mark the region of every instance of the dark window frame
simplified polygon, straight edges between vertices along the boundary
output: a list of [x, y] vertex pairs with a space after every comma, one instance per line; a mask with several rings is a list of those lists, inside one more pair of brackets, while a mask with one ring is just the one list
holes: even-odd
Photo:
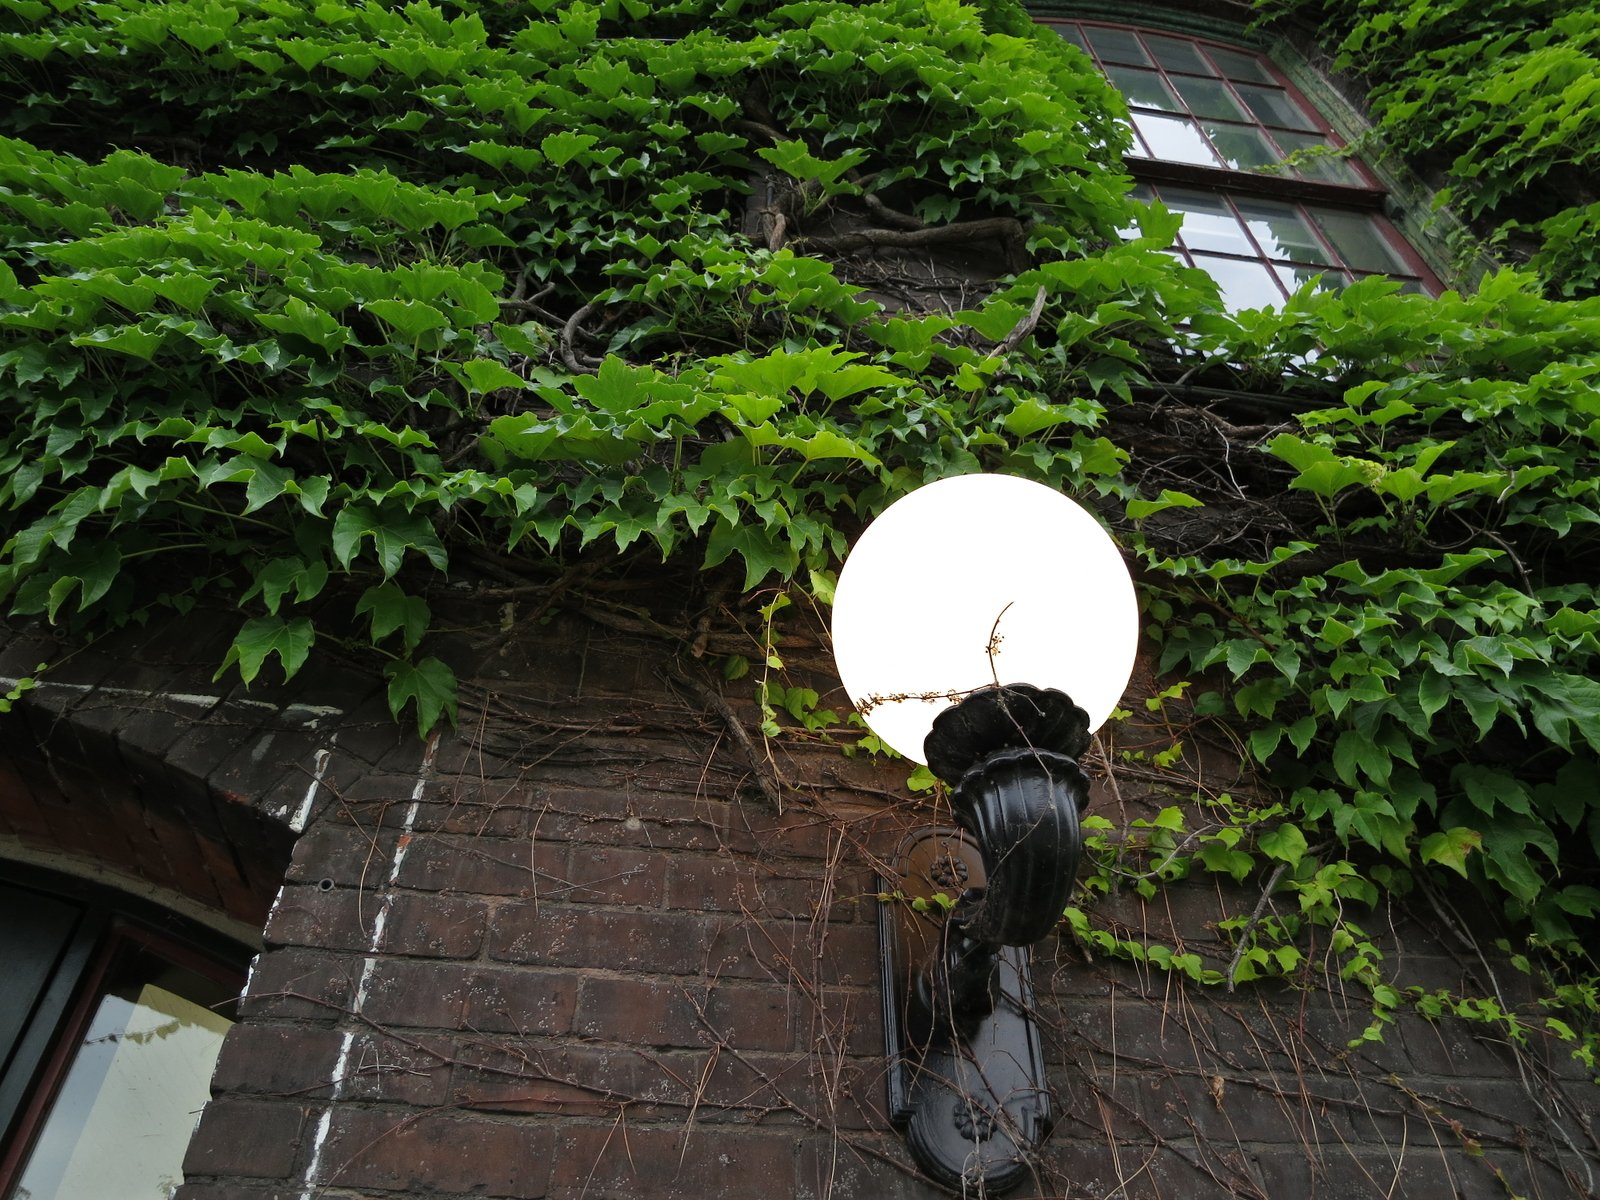
[[[1140, 152], [1127, 154], [1123, 164], [1148, 196], [1161, 197], [1163, 188], [1210, 192], [1233, 212], [1250, 254], [1203, 249], [1198, 254], [1181, 239], [1173, 253], [1188, 265], [1204, 270], [1203, 261], [1255, 264], [1270, 278], [1281, 304], [1301, 278], [1319, 270], [1345, 282], [1380, 274], [1436, 295], [1446, 286], [1419, 251], [1386, 215], [1390, 195], [1369, 166], [1353, 155], [1341, 156], [1359, 182], [1351, 183], [1153, 157], [1149, 141], [1135, 123], [1132, 133]], [[1125, 21], [1055, 14], [1035, 18], [1084, 51], [1116, 87], [1110, 68], [1143, 71], [1157, 79], [1176, 105], [1169, 116], [1193, 122], [1194, 135], [1213, 145], [1202, 123], [1208, 119], [1242, 129], [1259, 129], [1266, 136], [1296, 128], [1288, 124], [1276, 125], [1262, 118], [1237, 90], [1237, 81], [1214, 55], [1218, 52], [1250, 60], [1291, 104], [1329, 147], [1343, 150], [1348, 144], [1320, 109], [1272, 58], [1243, 37], [1229, 42], [1223, 35], [1160, 27], [1155, 13], [1146, 20]], [[1201, 117], [1172, 81], [1172, 70], [1152, 48], [1149, 38], [1191, 45], [1213, 74], [1178, 72], [1177, 78], [1220, 81], [1244, 120]], [[1296, 206], [1296, 218], [1320, 244], [1325, 263], [1294, 260], [1288, 253], [1275, 253], [1261, 244], [1237, 206], [1259, 201]], [[1377, 269], [1358, 265], [1337, 246], [1317, 215], [1354, 214], [1367, 223], [1400, 269]], [[1095, 29], [1134, 35], [1144, 63], [1109, 60], [1092, 45]], [[1164, 111], [1152, 105], [1128, 102], [1134, 117], [1161, 117]]]
[[0, 884], [78, 907], [78, 917], [62, 940], [43, 985], [11, 1048], [1, 1047], [0, 1083], [0, 1198], [13, 1193], [106, 989], [107, 980], [127, 955], [144, 951], [241, 993], [253, 949], [215, 931], [206, 929], [158, 905], [97, 884], [9, 862], [0, 862]]

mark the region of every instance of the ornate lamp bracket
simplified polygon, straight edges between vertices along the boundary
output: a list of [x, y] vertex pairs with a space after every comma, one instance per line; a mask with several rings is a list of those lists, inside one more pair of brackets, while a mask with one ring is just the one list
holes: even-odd
[[929, 769], [951, 786], [955, 829], [930, 828], [913, 833], [901, 847], [894, 878], [881, 881], [883, 890], [910, 898], [956, 897], [946, 916], [938, 903], [884, 905], [880, 920], [891, 1117], [905, 1132], [914, 1158], [931, 1179], [960, 1195], [996, 1195], [1022, 1182], [1053, 1120], [1039, 1033], [1034, 1023], [1028, 947], [1054, 929], [1069, 898], [1082, 848], [1080, 821], [1089, 786], [1076, 761], [1089, 744], [1088, 716], [1060, 691], [1010, 683], [979, 690], [936, 717], [924, 747]]

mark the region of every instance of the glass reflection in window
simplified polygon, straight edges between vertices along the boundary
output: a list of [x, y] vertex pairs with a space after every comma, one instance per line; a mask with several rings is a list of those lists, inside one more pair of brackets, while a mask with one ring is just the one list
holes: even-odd
[[182, 1181], [181, 1162], [201, 1109], [209, 1097], [210, 1080], [230, 1018], [218, 1010], [231, 1006], [238, 989], [173, 961], [131, 937], [116, 952], [60, 1086], [8, 1200], [167, 1200]]

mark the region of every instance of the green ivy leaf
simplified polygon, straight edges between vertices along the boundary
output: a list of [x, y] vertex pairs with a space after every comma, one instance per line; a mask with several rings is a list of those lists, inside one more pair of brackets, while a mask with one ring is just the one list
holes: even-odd
[[391, 713], [398, 719], [408, 706], [415, 704], [418, 735], [426, 737], [442, 716], [447, 717], [453, 728], [457, 722], [457, 680], [452, 670], [438, 658], [429, 657], [416, 664], [401, 660], [391, 661], [384, 670], [388, 681], [387, 696]]
[[446, 552], [427, 516], [421, 511], [401, 512], [389, 504], [380, 509], [368, 504], [346, 504], [336, 515], [332, 532], [332, 548], [339, 563], [348, 570], [364, 539], [370, 539], [386, 579], [400, 569], [406, 549], [411, 548], [423, 553], [436, 568], [444, 571], [448, 563]]
[[431, 617], [429, 606], [423, 598], [406, 594], [395, 582], [389, 581], [367, 589], [358, 600], [355, 609], [355, 615], [370, 614], [370, 637], [375, 645], [398, 630], [402, 632], [406, 654], [415, 649], [428, 627]]
[[1419, 858], [1425, 863], [1435, 863], [1447, 867], [1463, 876], [1467, 877], [1466, 860], [1469, 854], [1482, 846], [1482, 835], [1478, 831], [1464, 827], [1453, 827], [1447, 830], [1435, 832], [1423, 838], [1419, 847]]
[[219, 678], [237, 662], [241, 679], [248, 685], [255, 679], [270, 656], [277, 655], [285, 680], [292, 678], [304, 663], [315, 640], [315, 634], [311, 621], [304, 617], [288, 620], [275, 615], [250, 620], [245, 623], [230, 646], [223, 663], [213, 678]]
[[1273, 830], [1262, 835], [1257, 844], [1262, 853], [1277, 861], [1285, 863], [1292, 869], [1297, 866], [1305, 856], [1308, 846], [1305, 836], [1297, 825], [1285, 822]]

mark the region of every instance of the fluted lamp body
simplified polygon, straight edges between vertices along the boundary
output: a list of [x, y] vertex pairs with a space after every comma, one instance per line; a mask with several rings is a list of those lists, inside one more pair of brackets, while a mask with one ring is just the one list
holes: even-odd
[[[890, 1109], [924, 1173], [958, 1195], [996, 1195], [1024, 1180], [1051, 1123], [1050, 1095], [1032, 1010], [1027, 948], [1054, 929], [1069, 898], [1082, 848], [1081, 818], [1089, 787], [1077, 761], [1126, 688], [1137, 646], [1137, 611], [1131, 581], [1115, 543], [1086, 509], [1047, 486], [1003, 475], [965, 475], [926, 485], [891, 505], [860, 535], [836, 587], [832, 633], [841, 680], [867, 724], [891, 749], [922, 763], [949, 786], [954, 828], [928, 827], [909, 835], [883, 891], [904, 900], [881, 909]], [[956, 899], [946, 918], [931, 917], [945, 906], [909, 903], [939, 894]]]

